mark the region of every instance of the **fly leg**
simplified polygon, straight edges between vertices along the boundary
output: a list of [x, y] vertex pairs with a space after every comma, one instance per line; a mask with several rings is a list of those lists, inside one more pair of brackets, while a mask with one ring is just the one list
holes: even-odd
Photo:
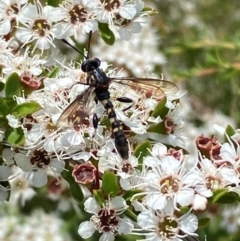
[[133, 100], [127, 97], [120, 97], [116, 99], [119, 100], [117, 101], [124, 103], [131, 103], [131, 105], [127, 107], [122, 110], [124, 112], [130, 109], [133, 105]]

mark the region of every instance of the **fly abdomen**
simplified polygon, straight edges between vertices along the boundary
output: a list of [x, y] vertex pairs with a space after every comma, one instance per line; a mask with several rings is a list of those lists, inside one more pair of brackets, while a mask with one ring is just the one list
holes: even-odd
[[126, 139], [124, 131], [122, 130], [122, 126], [120, 121], [118, 120], [117, 119], [112, 102], [108, 99], [106, 99], [102, 101], [102, 103], [108, 114], [108, 117], [111, 123], [112, 130], [115, 141], [115, 145], [120, 155], [124, 160], [128, 160], [129, 156], [128, 151], [129, 153], [128, 143], [127, 139]]

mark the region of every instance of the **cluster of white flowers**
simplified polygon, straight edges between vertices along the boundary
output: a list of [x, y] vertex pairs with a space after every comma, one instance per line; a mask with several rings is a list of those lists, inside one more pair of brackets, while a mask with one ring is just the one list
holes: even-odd
[[16, 209], [13, 205], [11, 213], [4, 213], [1, 207], [1, 215], [4, 214], [1, 218], [0, 227], [1, 228], [0, 237], [1, 240], [7, 240], [12, 241], [17, 239], [18, 240], [32, 241], [33, 240], [42, 240], [63, 241], [71, 241], [70, 237], [62, 231], [64, 226], [64, 224], [62, 220], [53, 215], [47, 215], [42, 211], [39, 210], [34, 212], [31, 216], [16, 216]]
[[12, 1], [4, 0], [0, 4], [0, 35], [10, 38], [14, 36], [25, 45], [28, 44], [33, 43], [35, 48], [41, 49], [43, 51], [48, 49], [52, 46], [54, 46], [53, 40], [66, 38], [72, 36], [77, 40], [81, 39], [83, 34], [96, 31], [98, 28], [98, 23], [107, 23], [112, 28], [118, 31], [122, 39], [129, 39], [132, 33], [137, 33], [141, 31], [141, 26], [137, 19], [145, 14], [141, 10], [143, 10], [144, 4], [141, 0], [118, 0], [112, 1], [90, 0], [64, 0], [58, 7], [46, 6], [42, 6], [39, 0], [34, 1], [34, 4], [30, 3], [26, 0], [10, 0]]

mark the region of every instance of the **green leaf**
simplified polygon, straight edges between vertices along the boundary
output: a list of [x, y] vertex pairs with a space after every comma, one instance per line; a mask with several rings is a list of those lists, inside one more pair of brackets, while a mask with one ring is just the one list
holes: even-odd
[[0, 117], [0, 128], [6, 125], [7, 123], [7, 119], [4, 117]]
[[0, 117], [5, 117], [8, 113], [9, 115], [9, 108], [4, 98], [2, 97], [0, 97]]
[[19, 105], [14, 108], [12, 112], [12, 116], [13, 114], [14, 116], [19, 118], [20, 117], [27, 116], [25, 115], [31, 114], [41, 109], [41, 107], [39, 103], [33, 101], [31, 102], [26, 102]]
[[156, 123], [149, 125], [149, 126], [147, 130], [149, 131], [147, 132], [153, 132], [161, 134], [167, 134], [165, 124], [164, 122], [162, 122], [155, 124]]
[[49, 78], [53, 78], [57, 76], [57, 74], [59, 71], [59, 67], [55, 67], [48, 75]]
[[125, 191], [125, 192], [122, 197], [127, 201], [130, 201], [132, 197], [136, 194], [138, 194], [142, 192], [142, 190], [134, 189], [130, 190]]
[[165, 106], [167, 101], [167, 99], [165, 96], [164, 99], [159, 102], [161, 103], [159, 103], [151, 114], [151, 116], [155, 117], [156, 119], [159, 115], [162, 119], [163, 118], [168, 114], [169, 109]]
[[0, 91], [2, 91], [4, 89], [5, 85], [3, 82], [0, 82]]
[[202, 218], [198, 220], [198, 227], [201, 228], [208, 226], [210, 223], [210, 218]]
[[105, 173], [104, 171], [102, 182], [102, 188], [105, 192], [113, 197], [117, 195], [118, 191], [118, 186], [117, 179], [116, 175], [112, 172], [106, 171]]
[[213, 192], [213, 196], [209, 199], [211, 203], [231, 203], [236, 201], [240, 201], [240, 196], [233, 192], [228, 192], [228, 190], [226, 189], [219, 189]]
[[222, 203], [226, 204], [233, 203], [237, 201], [240, 202], [240, 198], [238, 194], [234, 192], [232, 192], [222, 193], [222, 195], [220, 194], [216, 195], [217, 197], [216, 196], [215, 198], [215, 193], [214, 191], [214, 195], [215, 199], [214, 200], [215, 203]]
[[140, 164], [142, 164], [144, 156], [145, 157], [151, 155], [149, 151], [149, 149], [153, 148], [152, 147], [150, 141], [147, 140], [136, 147], [134, 153], [133, 153], [135, 157], [137, 157], [139, 161]]
[[113, 33], [109, 28], [108, 24], [106, 23], [102, 23], [98, 22], [98, 27], [101, 38], [103, 39], [105, 43], [109, 45], [113, 45], [115, 41], [115, 37]]
[[66, 163], [65, 170], [61, 174], [64, 179], [69, 183], [71, 193], [73, 197], [76, 201], [81, 203], [83, 201], [84, 197], [83, 193], [82, 192], [81, 188], [79, 184], [75, 182], [74, 178], [72, 177], [72, 173], [73, 169], [70, 165], [69, 167], [69, 162], [66, 161]]
[[5, 85], [5, 94], [6, 98], [13, 98], [14, 94], [15, 96], [19, 96], [23, 93], [21, 93], [23, 88], [22, 87], [21, 83], [20, 78], [17, 73], [12, 73], [8, 78]]
[[58, 7], [60, 2], [60, 0], [47, 0], [47, 5], [53, 6], [54, 7]]
[[97, 203], [101, 206], [103, 206], [104, 203], [105, 205], [105, 201], [104, 196], [101, 189], [97, 189], [99, 190], [93, 190], [93, 195]]
[[226, 135], [225, 133], [224, 138], [224, 142], [229, 142], [229, 140], [226, 136], [227, 133], [228, 137], [229, 137], [233, 136], [236, 132], [234, 128], [232, 126], [228, 125], [225, 130]]
[[22, 145], [24, 143], [25, 139], [24, 133], [21, 127], [17, 128], [15, 128], [9, 127], [5, 132], [5, 138], [9, 144], [14, 145]]

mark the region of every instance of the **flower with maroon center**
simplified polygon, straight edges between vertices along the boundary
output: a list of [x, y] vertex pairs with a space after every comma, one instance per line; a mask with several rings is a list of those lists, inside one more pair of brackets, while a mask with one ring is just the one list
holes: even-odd
[[36, 1], [34, 5], [30, 3], [24, 8], [19, 18], [19, 22], [21, 22], [23, 26], [19, 26], [17, 31], [16, 36], [22, 43], [27, 44], [34, 41], [35, 45], [33, 51], [37, 48], [41, 49], [43, 53], [43, 51], [50, 48], [52, 46], [54, 46], [53, 42], [53, 38], [61, 36], [62, 30], [59, 26], [54, 23], [63, 20], [62, 14], [62, 10], [59, 8], [55, 8], [51, 6], [45, 6], [43, 7], [39, 1]]
[[125, 217], [121, 217], [122, 214], [128, 207], [125, 200], [121, 196], [117, 196], [107, 201], [103, 204], [99, 205], [93, 197], [87, 199], [84, 204], [86, 211], [93, 214], [89, 221], [82, 222], [79, 227], [78, 232], [81, 237], [85, 239], [91, 237], [95, 231], [102, 233], [102, 235], [99, 240], [103, 241], [110, 241], [114, 240], [115, 235], [120, 234], [128, 234], [132, 231], [134, 226], [129, 218]]
[[80, 184], [86, 185], [87, 184], [92, 183], [95, 181], [97, 174], [97, 168], [90, 162], [88, 162], [83, 164], [77, 165], [75, 165], [73, 171], [72, 170], [72, 175], [75, 181], [76, 182]]
[[155, 211], [146, 209], [138, 215], [137, 222], [144, 232], [145, 230], [146, 240], [163, 241], [163, 240], [174, 241], [178, 240], [179, 241], [183, 238], [189, 236], [198, 236], [193, 232], [197, 231], [198, 223], [197, 217], [193, 214], [189, 212], [183, 215], [177, 212], [171, 212], [170, 213], [168, 209], [164, 209], [160, 211]]
[[167, 206], [172, 206], [173, 209], [178, 210], [178, 206], [186, 206], [190, 205], [193, 200], [194, 196], [194, 187], [197, 182], [197, 170], [194, 166], [190, 170], [185, 162], [180, 161], [171, 155], [167, 155], [166, 146], [164, 149], [164, 145], [156, 144], [154, 146], [150, 156], [145, 157], [143, 161], [145, 170], [143, 170], [144, 176], [141, 182], [145, 183], [145, 189], [142, 194], [145, 194], [144, 203], [149, 207], [155, 210], [160, 210]]
[[37, 187], [41, 187], [47, 184], [48, 180], [47, 176], [48, 172], [48, 168], [50, 168], [53, 173], [57, 178], [64, 169], [65, 163], [63, 160], [54, 157], [54, 154], [46, 152], [44, 149], [36, 149], [34, 150], [22, 150], [22, 152], [16, 153], [15, 152], [14, 158], [16, 165], [21, 168], [23, 172], [27, 172], [29, 174], [28, 177], [31, 181], [33, 185]]
[[65, 0], [59, 5], [63, 12], [62, 17], [63, 15], [63, 21], [58, 24], [62, 30], [62, 34], [61, 38], [66, 38], [69, 36], [73, 36], [73, 34], [75, 38], [80, 40], [83, 36], [82, 35], [87, 33], [96, 31], [98, 27], [98, 23], [95, 19], [96, 17], [93, 9], [96, 5], [97, 4], [94, 5], [92, 1], [88, 1], [85, 5], [84, 0], [80, 1], [72, 0]]

